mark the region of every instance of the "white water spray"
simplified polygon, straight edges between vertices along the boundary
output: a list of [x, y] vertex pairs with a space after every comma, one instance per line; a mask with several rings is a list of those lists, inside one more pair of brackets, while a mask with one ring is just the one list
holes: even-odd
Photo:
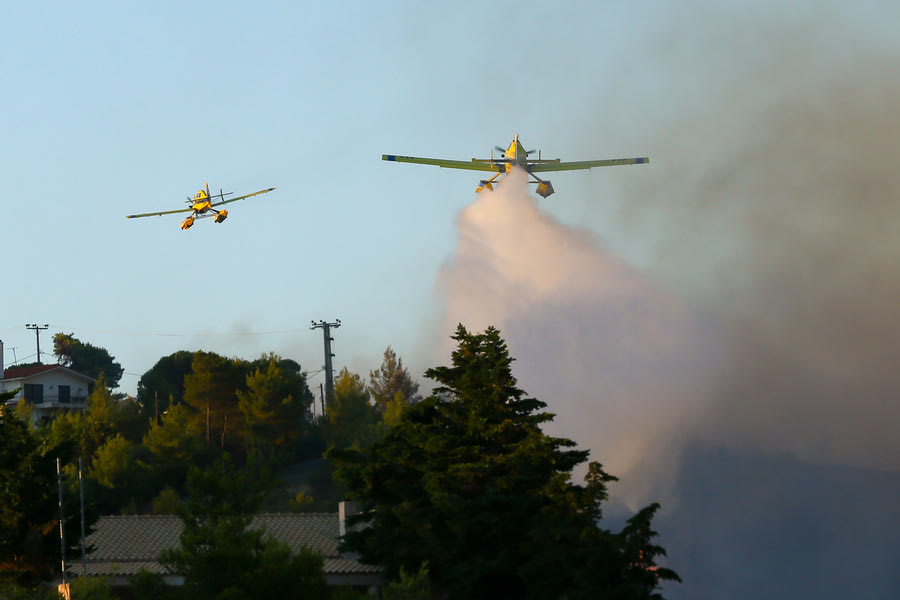
[[673, 434], [702, 403], [700, 389], [708, 379], [709, 345], [690, 312], [675, 298], [603, 250], [589, 233], [565, 226], [540, 210], [528, 190], [525, 173], [511, 172], [494, 192], [484, 192], [458, 217], [459, 241], [454, 258], [445, 265], [439, 277], [439, 296], [447, 300], [443, 331], [452, 331], [458, 322], [477, 332], [491, 325], [499, 328], [515, 359], [514, 372], [526, 393], [545, 401], [557, 416], [547, 433], [572, 438], [615, 474], [622, 475], [674, 441]]

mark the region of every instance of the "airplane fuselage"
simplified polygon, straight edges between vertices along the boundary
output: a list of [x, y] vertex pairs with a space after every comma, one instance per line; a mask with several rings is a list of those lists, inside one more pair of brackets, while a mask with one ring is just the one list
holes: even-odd
[[208, 211], [211, 207], [211, 201], [207, 199], [208, 200], [198, 201], [193, 203], [191, 208], [198, 214], [202, 214]]
[[512, 162], [507, 163], [506, 170], [508, 173], [514, 165], [527, 170], [527, 152], [519, 141], [517, 133], [507, 149], [504, 153], [504, 157], [510, 160]]
[[211, 199], [207, 191], [201, 189], [195, 193], [191, 207], [196, 214], [204, 214], [210, 209], [212, 204]]

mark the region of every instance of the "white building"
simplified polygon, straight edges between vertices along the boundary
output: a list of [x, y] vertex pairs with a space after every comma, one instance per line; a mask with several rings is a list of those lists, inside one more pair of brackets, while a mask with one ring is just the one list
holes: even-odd
[[5, 369], [2, 340], [0, 343], [0, 392], [9, 392], [17, 390], [16, 395], [6, 405], [13, 407], [24, 399], [33, 405], [33, 418], [36, 423], [48, 420], [59, 410], [84, 410], [89, 395], [95, 382], [92, 378], [60, 365], [35, 365], [24, 367]]

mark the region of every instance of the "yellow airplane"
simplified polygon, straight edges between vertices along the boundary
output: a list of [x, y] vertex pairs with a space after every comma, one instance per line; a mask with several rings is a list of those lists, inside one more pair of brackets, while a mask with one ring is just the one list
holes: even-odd
[[[208, 183], [205, 188], [195, 193], [193, 199], [189, 198], [186, 203], [192, 205], [188, 208], [130, 215], [125, 218], [136, 218], [174, 214], [184, 212], [192, 212], [180, 224], [181, 229], [186, 230], [190, 228], [198, 218], [214, 217], [214, 223], [221, 223], [228, 217], [227, 209], [216, 210], [215, 207], [272, 191], [277, 188], [270, 188], [249, 194], [225, 200], [224, 197], [234, 192], [223, 193], [220, 188], [219, 195], [210, 195]], [[222, 201], [212, 202], [217, 198]]]
[[536, 193], [545, 198], [550, 196], [554, 191], [550, 181], [539, 178], [535, 173], [543, 172], [590, 169], [594, 167], [639, 164], [649, 163], [648, 157], [598, 160], [571, 162], [563, 162], [559, 159], [542, 159], [539, 151], [537, 159], [528, 159], [534, 150], [526, 151], [516, 134], [507, 149], [496, 147], [501, 153], [500, 158], [494, 158], [492, 150], [490, 159], [479, 159], [473, 158], [469, 161], [437, 159], [392, 155], [383, 155], [381, 160], [432, 165], [447, 168], [497, 172], [494, 176], [486, 180], [481, 180], [475, 192], [480, 192], [486, 189], [493, 190], [493, 185], [499, 176], [508, 172], [514, 167], [521, 167], [532, 177], [537, 186]]

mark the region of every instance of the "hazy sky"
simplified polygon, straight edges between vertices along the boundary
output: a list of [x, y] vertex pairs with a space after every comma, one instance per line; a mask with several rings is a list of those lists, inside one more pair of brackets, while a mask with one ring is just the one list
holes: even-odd
[[[475, 329], [496, 324], [508, 340], [522, 386], [560, 415], [552, 427], [582, 444], [621, 478], [616, 501], [626, 506], [661, 498], [660, 526], [674, 566], [686, 580], [673, 597], [843, 597], [863, 589], [866, 598], [892, 598], [899, 586], [893, 541], [900, 532], [900, 443], [897, 439], [900, 343], [900, 277], [896, 275], [900, 128], [900, 6], [893, 2], [596, 2], [318, 3], [165, 3], [136, 7], [115, 3], [14, 3], [5, 10], [0, 62], [6, 83], [0, 116], [5, 197], [0, 204], [6, 289], [0, 319], [7, 363], [34, 357], [34, 335], [24, 323], [48, 323], [41, 349], [51, 351], [50, 334], [62, 331], [109, 350], [125, 368], [121, 389], [133, 393], [140, 375], [173, 351], [202, 349], [250, 359], [273, 350], [315, 373], [322, 365], [322, 334], [309, 321], [342, 319], [334, 343], [336, 365], [367, 375], [390, 344], [416, 374], [446, 360], [447, 338], [459, 320]], [[476, 199], [478, 173], [382, 162], [381, 153], [464, 159], [485, 155], [518, 133], [526, 146], [565, 160], [649, 156], [651, 164], [553, 175], [556, 195], [540, 200], [520, 179]], [[276, 192], [231, 205], [226, 223], [200, 222], [184, 233], [175, 216], [126, 221], [125, 214], [174, 208], [205, 183], [240, 195], [275, 185]]]
[[[322, 364], [321, 333], [308, 331], [310, 320], [343, 320], [335, 342], [336, 363], [362, 371], [376, 367], [387, 344], [410, 362], [432, 342], [422, 336], [434, 318], [434, 277], [455, 246], [455, 215], [473, 200], [479, 174], [382, 162], [382, 152], [466, 159], [486, 155], [495, 144], [506, 145], [515, 133], [547, 155], [572, 159], [643, 155], [653, 152], [651, 131], [631, 131], [645, 117], [626, 107], [654, 90], [656, 76], [642, 58], [644, 37], [662, 16], [585, 3], [541, 4], [459, 2], [452, 8], [413, 2], [258, 3], [166, 2], [148, 5], [96, 2], [67, 5], [16, 2], [6, 7], [0, 60], [7, 83], [0, 115], [3, 137], [4, 280], [8, 282], [0, 331], [10, 361], [34, 356], [35, 339], [24, 323], [41, 323], [108, 349], [127, 370], [121, 388], [133, 394], [138, 378], [161, 357], [179, 349], [204, 349], [250, 358], [274, 350], [316, 371]], [[241, 194], [276, 185], [276, 192], [230, 206], [230, 218], [220, 226], [204, 220], [187, 233], [178, 229], [178, 216], [126, 221], [125, 214], [177, 207], [204, 184]], [[580, 218], [567, 198], [585, 184], [601, 190], [634, 174], [622, 169], [562, 176], [547, 209]]]

